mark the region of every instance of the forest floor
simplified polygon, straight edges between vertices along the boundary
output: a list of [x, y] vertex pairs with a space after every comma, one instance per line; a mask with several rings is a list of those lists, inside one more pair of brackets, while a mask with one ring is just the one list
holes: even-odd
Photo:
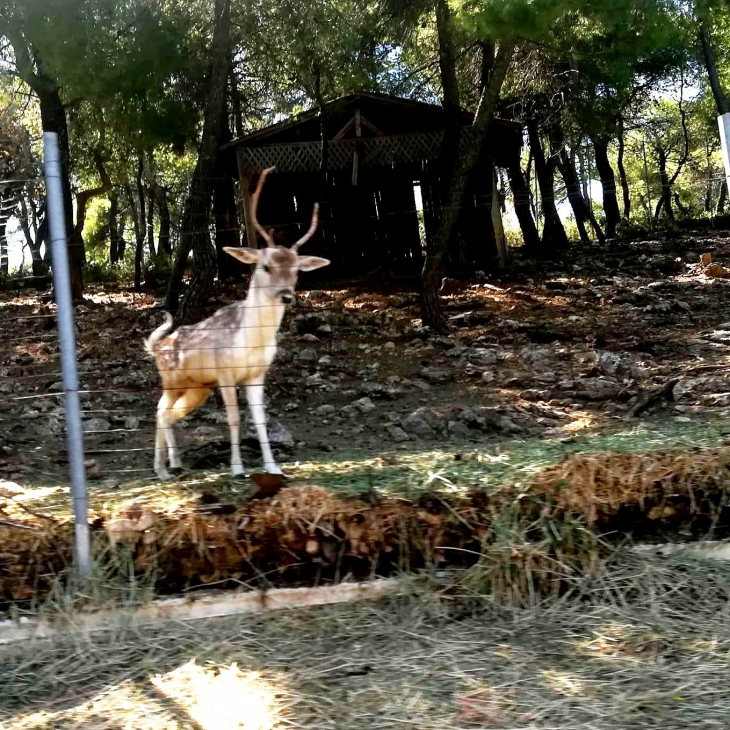
[[[721, 444], [730, 412], [730, 278], [723, 278], [723, 262], [730, 267], [730, 232], [705, 232], [570, 250], [558, 264], [517, 260], [508, 270], [475, 283], [446, 282], [445, 307], [454, 329], [448, 336], [431, 336], [421, 329], [416, 292], [386, 293], [370, 285], [303, 291], [284, 321], [280, 352], [270, 374], [267, 395], [271, 437], [290, 481], [363, 492], [372, 486], [390, 493], [432, 486], [513, 480], [574, 450], [632, 450]], [[159, 377], [141, 342], [163, 320], [158, 297], [123, 290], [90, 288], [85, 304], [76, 307], [82, 403], [92, 506], [102, 506], [164, 493], [152, 474], [155, 406], [159, 395]], [[68, 509], [67, 468], [55, 309], [43, 295], [0, 293], [0, 477], [34, 493], [46, 508]], [[183, 462], [192, 472], [180, 487], [190, 492], [226, 473], [229, 456], [228, 429], [219, 395], [178, 424]], [[244, 462], [254, 470], [260, 463], [257, 442], [250, 426], [244, 438]], [[630, 411], [640, 396], [667, 385], [668, 392], [632, 419]], [[210, 311], [244, 294], [242, 287], [219, 291]], [[711, 253], [716, 276], [705, 274], [699, 256]], [[483, 454], [482, 460], [453, 460], [459, 452]], [[220, 488], [238, 489], [224, 479]]]
[[[436, 338], [420, 328], [417, 294], [370, 285], [304, 290], [284, 321], [281, 351], [272, 370], [268, 392], [272, 432], [289, 485], [323, 486], [335, 493], [411, 498], [437, 488], [446, 494], [507, 485], [517, 491], [572, 452], [694, 452], [698, 447], [723, 448], [730, 434], [730, 271], [730, 233], [705, 231], [591, 248], [573, 247], [557, 264], [516, 259], [509, 269], [476, 282], [446, 282], [444, 302], [454, 330]], [[37, 728], [327, 728], [650, 728], [723, 727], [730, 710], [728, 603], [730, 566], [681, 555], [667, 558], [618, 552], [579, 592], [530, 609], [500, 608], [485, 594], [462, 600], [425, 577], [407, 579], [400, 594], [383, 602], [148, 627], [119, 626], [104, 634], [66, 636], [2, 649], [0, 728]], [[179, 433], [186, 473], [173, 483], [159, 483], [151, 471], [158, 375], [141, 342], [162, 320], [158, 297], [110, 287], [93, 289], [76, 313], [92, 515], [127, 514], [131, 504], [170, 514], [206, 491], [243, 504], [252, 487], [227, 477], [228, 437], [223, 408], [215, 399], [183, 421]], [[32, 524], [70, 515], [55, 311], [43, 295], [0, 293], [0, 487], [6, 497], [0, 519]], [[260, 462], [252, 433], [244, 457], [252, 468]], [[235, 299], [239, 291], [226, 287], [209, 310]], [[718, 266], [708, 269], [699, 259], [707, 252]], [[640, 408], [649, 393], [663, 394]]]

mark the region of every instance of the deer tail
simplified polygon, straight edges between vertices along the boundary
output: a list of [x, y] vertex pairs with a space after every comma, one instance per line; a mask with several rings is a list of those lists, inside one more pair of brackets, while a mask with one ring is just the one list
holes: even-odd
[[171, 314], [165, 311], [165, 323], [160, 326], [156, 329], [153, 332], [144, 342], [145, 348], [149, 354], [154, 355], [155, 348], [158, 342], [166, 336], [172, 328], [173, 322], [173, 318]]

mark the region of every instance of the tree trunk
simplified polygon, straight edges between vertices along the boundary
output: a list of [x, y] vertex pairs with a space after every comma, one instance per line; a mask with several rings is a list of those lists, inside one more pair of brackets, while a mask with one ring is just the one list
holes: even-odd
[[588, 220], [588, 214], [575, 168], [565, 147], [565, 142], [562, 129], [556, 123], [550, 129], [551, 152], [556, 161], [557, 166], [566, 187], [566, 193], [573, 212], [580, 239], [583, 243], [587, 243], [591, 240], [586, 227]]
[[654, 221], [658, 222], [663, 207], [667, 216], [671, 221], [675, 220], [674, 212], [672, 206], [672, 200], [671, 195], [672, 185], [667, 172], [667, 158], [663, 149], [656, 148], [661, 185], [661, 196], [657, 204], [654, 215]]
[[117, 190], [113, 190], [109, 196], [110, 205], [109, 214], [109, 236], [110, 240], [109, 259], [111, 266], [116, 264], [120, 261], [119, 250], [119, 238], [118, 219], [119, 215], [118, 208], [119, 203]]
[[8, 246], [6, 228], [8, 218], [0, 217], [0, 280], [8, 279], [9, 273], [9, 267]]
[[120, 215], [118, 227], [118, 260], [123, 263], [127, 242], [125, 238], [126, 219], [124, 215]]
[[167, 190], [161, 186], [157, 186], [155, 190], [155, 197], [159, 211], [158, 254], [168, 258], [172, 255], [172, 250], [170, 241], [171, 235], [171, 220], [168, 203], [167, 194]]
[[566, 193], [573, 212], [580, 239], [584, 243], [590, 242], [590, 237], [585, 225], [588, 219], [583, 198], [575, 169], [571, 166], [565, 150], [561, 150], [557, 165], [566, 187]]
[[717, 205], [716, 215], [724, 215], [728, 194], [727, 196], [728, 190], [727, 185], [724, 179], [720, 184], [720, 192]]
[[[144, 161], [143, 154], [140, 150], [135, 182], [136, 202], [136, 213], [135, 232], [137, 235], [137, 244], [139, 248], [140, 235], [143, 247], [147, 231], [146, 210], [146, 205], [143, 182], [144, 166]], [[139, 265], [141, 277], [142, 258]], [[143, 256], [143, 249], [136, 255]], [[151, 254], [154, 256], [154, 249]], [[135, 271], [137, 265], [135, 263]]]
[[722, 87], [720, 80], [712, 46], [711, 39], [707, 22], [705, 18], [700, 17], [700, 39], [705, 65], [708, 75], [713, 95], [719, 115], [723, 115], [730, 112], [730, 105]]
[[41, 246], [46, 242], [46, 249], [50, 248], [46, 240], [48, 232], [48, 223], [47, 216], [44, 216], [38, 227], [34, 243], [31, 247], [32, 263], [32, 269], [33, 275], [36, 281], [36, 288], [41, 289], [45, 289], [49, 282], [48, 278], [49, 274], [49, 266], [47, 262], [41, 254]]
[[231, 94], [231, 103], [233, 115], [235, 133], [239, 138], [243, 137], [245, 133], [244, 130], [241, 96], [238, 87], [235, 71], [232, 68], [229, 73]]
[[620, 220], [620, 213], [617, 196], [615, 175], [610, 163], [608, 152], [608, 140], [592, 138], [595, 155], [596, 167], [600, 177], [603, 191], [603, 206], [606, 219], [606, 238], [615, 238], [617, 226]]
[[[170, 240], [171, 222], [166, 189], [157, 182], [154, 155], [151, 151], [148, 156], [148, 163], [144, 168], [145, 181], [149, 189], [149, 192], [157, 205], [159, 220], [159, 233], [158, 237], [156, 258], [170, 258], [172, 251]], [[150, 210], [152, 210], [152, 205], [150, 202]]]
[[[212, 288], [215, 276], [215, 253], [210, 241], [209, 228], [210, 207], [216, 159], [223, 126], [224, 103], [227, 84], [227, 75], [230, 62], [229, 38], [230, 34], [230, 0], [216, 0], [215, 5], [216, 24], [211, 49], [211, 67], [207, 85], [208, 90], [205, 107], [203, 131], [196, 166], [192, 176], [190, 192], [185, 203], [181, 229], [181, 238], [176, 257], [167, 297], [167, 309], [175, 315], [179, 323], [191, 322], [202, 314], [202, 309]], [[190, 284], [182, 301], [179, 297], [184, 269], [190, 249], [193, 251], [193, 272]]]
[[541, 245], [541, 252], [545, 253], [550, 250], [565, 248], [568, 244], [568, 239], [558, 213], [555, 200], [554, 179], [552, 166], [546, 160], [539, 134], [536, 120], [530, 119], [527, 123], [528, 134], [535, 164], [535, 172], [540, 191], [540, 196], [543, 210], [544, 222]]
[[530, 202], [530, 192], [521, 168], [519, 152], [515, 150], [515, 154], [510, 156], [510, 164], [507, 170], [516, 215], [521, 229], [524, 245], [529, 252], [536, 253], [540, 247], [540, 237], [532, 214]]
[[155, 248], [154, 233], [154, 196], [150, 190], [147, 196], [146, 235], [150, 258], [153, 262], [157, 258], [158, 254]]
[[126, 190], [132, 215], [133, 225], [135, 237], [134, 277], [134, 285], [135, 291], [141, 291], [142, 271], [143, 257], [145, 234], [145, 229], [140, 219], [139, 206], [139, 199], [129, 186], [126, 186]]
[[71, 288], [72, 297], [75, 302], [83, 299], [84, 286], [83, 281], [83, 266], [85, 262], [84, 242], [81, 234], [74, 231], [72, 197], [70, 181], [70, 152], [67, 123], [65, 110], [57, 88], [49, 89], [42, 88], [35, 90], [39, 98], [43, 131], [55, 132], [58, 137], [61, 167], [61, 177], [63, 196], [64, 216], [66, 227]]
[[624, 126], [623, 116], [619, 116], [619, 121], [618, 136], [619, 146], [617, 164], [619, 173], [619, 177], [623, 195], [623, 219], [627, 221], [630, 217], [631, 203], [628, 179], [624, 164], [625, 149]]
[[70, 152], [67, 122], [65, 108], [61, 100], [57, 83], [52, 79], [44, 74], [38, 54], [35, 54], [22, 34], [12, 27], [5, 27], [4, 31], [13, 48], [18, 74], [30, 87], [39, 99], [43, 132], [53, 132], [57, 134], [59, 147], [64, 211], [64, 220], [66, 229], [72, 297], [77, 301], [83, 299], [83, 267], [85, 260], [83, 241], [80, 236], [74, 236], [72, 197], [70, 181]]
[[[217, 264], [218, 280], [223, 281], [238, 278], [241, 271], [241, 265], [232, 257], [224, 252], [224, 247], [235, 247], [240, 245], [240, 233], [233, 180], [228, 171], [225, 156], [219, 152], [216, 159], [214, 187], [213, 192], [213, 206], [215, 225], [215, 243]], [[233, 139], [229, 126], [227, 110], [224, 105], [224, 112], [222, 117], [223, 125], [220, 144], [224, 145]]]
[[[34, 239], [29, 218], [29, 212], [24, 196], [20, 195], [20, 202], [21, 213], [20, 218], [20, 223], [29, 249], [31, 253], [33, 277], [36, 278], [36, 286], [40, 283], [39, 279], [45, 279], [48, 275], [49, 271], [48, 267], [41, 254], [41, 247], [45, 240], [47, 228], [45, 225], [45, 217], [40, 226], [36, 227]], [[33, 210], [35, 215], [35, 207], [31, 206]]]
[[472, 170], [481, 154], [493, 115], [495, 106], [515, 48], [515, 43], [511, 40], [504, 40], [496, 54], [489, 80], [482, 92], [473, 122], [470, 143], [461, 155], [455, 160], [456, 168], [446, 204], [442, 209], [442, 213], [437, 232], [427, 249], [427, 254], [421, 275], [421, 308], [423, 324], [440, 331], [446, 329], [446, 322], [441, 309], [437, 288], [439, 266], [457, 224], [466, 186]]

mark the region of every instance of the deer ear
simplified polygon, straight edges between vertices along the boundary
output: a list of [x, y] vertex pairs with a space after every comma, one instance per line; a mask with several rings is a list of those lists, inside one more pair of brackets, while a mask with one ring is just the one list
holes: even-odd
[[261, 258], [261, 250], [245, 247], [240, 248], [234, 247], [224, 247], [223, 250], [230, 255], [244, 263], [251, 264], [256, 264], [260, 262]]
[[300, 256], [298, 259], [298, 269], [301, 271], [309, 271], [324, 267], [330, 264], [330, 260], [313, 256]]

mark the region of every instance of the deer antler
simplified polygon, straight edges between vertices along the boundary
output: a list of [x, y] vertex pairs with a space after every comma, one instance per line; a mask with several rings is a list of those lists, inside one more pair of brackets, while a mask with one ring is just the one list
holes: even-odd
[[273, 166], [262, 171], [259, 177], [256, 189], [252, 197], [251, 208], [251, 214], [256, 229], [266, 242], [268, 247], [275, 247], [273, 236], [273, 229], [267, 233], [263, 227], [259, 223], [257, 217], [257, 209], [259, 197], [267, 175], [275, 169]]
[[318, 224], [319, 204], [315, 202], [314, 206], [310, 227], [307, 233], [292, 246], [292, 250], [296, 251], [307, 241], [314, 235]]

